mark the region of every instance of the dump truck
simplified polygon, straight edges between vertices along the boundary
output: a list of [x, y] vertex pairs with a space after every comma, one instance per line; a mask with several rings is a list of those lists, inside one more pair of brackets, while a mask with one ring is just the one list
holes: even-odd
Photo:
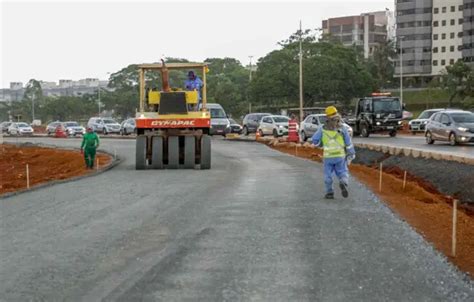
[[[140, 104], [136, 116], [136, 170], [153, 169], [194, 169], [198, 168], [202, 170], [211, 168], [211, 140], [209, 135], [211, 124], [210, 114], [206, 107], [207, 102], [206, 95], [206, 74], [209, 66], [205, 63], [170, 63], [166, 64], [162, 59], [162, 63], [146, 64], [138, 65], [139, 77], [139, 92]], [[186, 91], [178, 88], [173, 90], [169, 84], [169, 71], [174, 69], [189, 70], [195, 70], [202, 74], [203, 87], [201, 92], [196, 90]], [[162, 87], [160, 91], [146, 87], [145, 76], [148, 71], [157, 71], [161, 72]], [[202, 102], [198, 107], [200, 95]]]

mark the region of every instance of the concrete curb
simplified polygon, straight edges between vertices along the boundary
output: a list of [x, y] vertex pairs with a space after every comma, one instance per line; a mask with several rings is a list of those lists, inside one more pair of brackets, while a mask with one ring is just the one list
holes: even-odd
[[[12, 192], [8, 192], [0, 195], [0, 200], [6, 199], [13, 196], [32, 191], [34, 191], [59, 184], [67, 183], [90, 177], [96, 176], [105, 172], [115, 167], [123, 161], [122, 159], [118, 157], [114, 158], [114, 155], [107, 151], [100, 150], [98, 153], [104, 153], [108, 155], [112, 158], [112, 162], [105, 167], [100, 169], [99, 171], [95, 170], [91, 173], [70, 178], [50, 181], [43, 183], [38, 184], [27, 189], [27, 188], [22, 189]], [[67, 150], [81, 150], [78, 148], [70, 148], [66, 147], [62, 148], [57, 146], [45, 144], [39, 144], [27, 143], [22, 145], [42, 147], [58, 149]]]
[[474, 158], [469, 158], [450, 154], [434, 152], [423, 150], [404, 147], [397, 147], [381, 145], [370, 144], [362, 143], [354, 143], [355, 147], [381, 152], [386, 154], [395, 155], [400, 155], [409, 156], [415, 158], [431, 159], [440, 160], [453, 161], [465, 164], [474, 165]]

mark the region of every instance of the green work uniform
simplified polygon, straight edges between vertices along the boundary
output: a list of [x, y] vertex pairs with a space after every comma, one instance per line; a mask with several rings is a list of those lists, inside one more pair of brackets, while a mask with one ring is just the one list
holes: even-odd
[[99, 139], [96, 133], [92, 132], [89, 132], [85, 134], [84, 133], [83, 140], [80, 148], [84, 150], [84, 157], [86, 165], [89, 168], [93, 168], [95, 160], [96, 150], [99, 145]]

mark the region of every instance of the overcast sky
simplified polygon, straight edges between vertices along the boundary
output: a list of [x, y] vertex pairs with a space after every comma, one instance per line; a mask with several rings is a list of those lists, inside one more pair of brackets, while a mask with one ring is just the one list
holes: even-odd
[[210, 57], [233, 57], [248, 65], [249, 55], [254, 55], [254, 61], [277, 48], [276, 42], [284, 39], [297, 30], [301, 18], [304, 28], [321, 28], [321, 20], [331, 17], [358, 14], [365, 12], [393, 9], [394, 0], [320, 0], [300, 2], [251, 1], [222, 1], [218, 2], [184, 1], [165, 2], [157, 1], [104, 1], [100, 2], [82, 1], [67, 1], [55, 2], [33, 1], [27, 2], [1, 0], [1, 87], [9, 87], [9, 82], [18, 81], [25, 83], [31, 78], [48, 81], [57, 81], [61, 79], [79, 79], [89, 77], [108, 78], [107, 72], [115, 72], [132, 63], [157, 62], [162, 55], [200, 61]]

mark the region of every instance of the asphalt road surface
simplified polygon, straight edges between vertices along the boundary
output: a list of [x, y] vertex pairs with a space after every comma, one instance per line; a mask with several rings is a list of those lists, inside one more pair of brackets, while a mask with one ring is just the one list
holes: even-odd
[[403, 136], [399, 135], [396, 137], [390, 137], [387, 135], [372, 135], [368, 138], [358, 137], [354, 138], [354, 142], [359, 143], [364, 143], [371, 144], [392, 146], [401, 147], [406, 147], [419, 150], [428, 151], [445, 154], [450, 154], [459, 156], [466, 157], [474, 158], [474, 144], [466, 144], [454, 146], [450, 146], [448, 142], [441, 142], [437, 141], [435, 144], [431, 145], [426, 144], [424, 136], [420, 135], [414, 136]]
[[[119, 166], [105, 173], [77, 181], [45, 188], [0, 200], [0, 301], [344, 301], [474, 301], [473, 283], [449, 263], [405, 223], [395, 216], [362, 185], [354, 181], [351, 185], [350, 199], [323, 200], [322, 168], [319, 164], [277, 153], [262, 144], [213, 140], [213, 169], [206, 171], [171, 170], [167, 171], [134, 171], [134, 140], [102, 140], [102, 148], [116, 153], [125, 160]], [[79, 140], [22, 139], [64, 145], [79, 145]]]

